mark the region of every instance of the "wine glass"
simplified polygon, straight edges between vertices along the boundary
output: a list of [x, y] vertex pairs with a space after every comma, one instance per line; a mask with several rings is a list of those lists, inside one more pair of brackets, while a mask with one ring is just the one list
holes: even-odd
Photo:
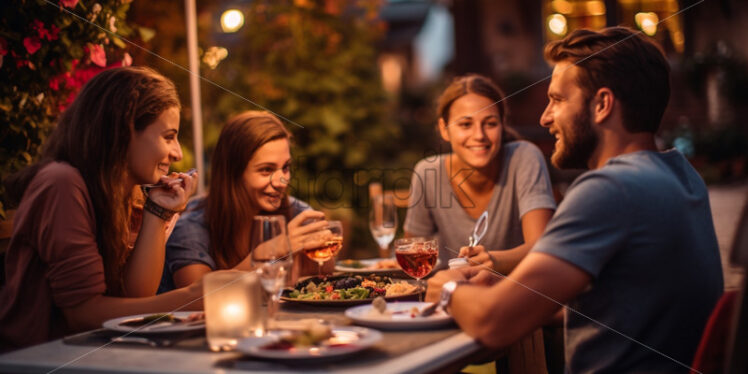
[[304, 254], [310, 259], [318, 263], [318, 275], [321, 279], [322, 275], [321, 271], [325, 262], [335, 257], [342, 248], [343, 236], [342, 221], [329, 220], [327, 226], [313, 234], [304, 241]]
[[[395, 240], [395, 255], [398, 263], [405, 273], [416, 279], [420, 289], [423, 290], [422, 279], [426, 276], [431, 273], [438, 259], [438, 248], [436, 239], [428, 239], [420, 237], [414, 238], [406, 238]], [[419, 301], [422, 301], [422, 293], [419, 293]]]
[[276, 311], [281, 292], [291, 271], [292, 263], [291, 249], [286, 229], [286, 221], [283, 215], [273, 215], [269, 216], [254, 216], [251, 234], [251, 256], [252, 264], [260, 279], [262, 286], [271, 298], [268, 306], [268, 316], [271, 321]]
[[395, 206], [394, 197], [390, 195], [380, 195], [372, 198], [372, 205], [369, 217], [369, 228], [374, 238], [377, 242], [380, 248], [379, 257], [384, 258], [392, 257], [389, 251], [389, 245], [394, 238], [397, 228], [398, 222], [397, 207]]

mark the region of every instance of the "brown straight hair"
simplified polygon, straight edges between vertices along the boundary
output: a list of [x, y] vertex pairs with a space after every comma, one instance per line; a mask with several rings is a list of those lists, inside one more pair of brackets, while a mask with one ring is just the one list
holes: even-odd
[[661, 50], [656, 44], [640, 33], [625, 27], [609, 27], [598, 32], [584, 29], [575, 30], [564, 39], [547, 43], [544, 52], [545, 59], [552, 63], [568, 61], [579, 67], [578, 83], [589, 100], [601, 87], [608, 87], [622, 104], [622, 115], [625, 128], [630, 132], [657, 132], [670, 96], [670, 86], [669, 79], [670, 67]]
[[40, 161], [18, 173], [9, 179], [8, 185], [11, 198], [18, 202], [29, 183], [42, 167], [53, 161], [66, 162], [78, 170], [86, 184], [93, 206], [97, 223], [96, 241], [103, 260], [108, 295], [123, 296], [123, 269], [130, 251], [128, 246], [131, 191], [124, 189], [127, 176], [127, 152], [133, 133], [141, 132], [149, 126], [167, 109], [181, 107], [174, 83], [153, 70], [143, 67], [121, 67], [103, 71], [87, 82], [72, 104], [65, 110], [47, 141]]
[[[211, 169], [210, 191], [203, 203], [209, 230], [211, 256], [215, 261], [218, 269], [232, 268], [242, 261], [250, 253], [251, 224], [255, 216], [262, 213], [256, 203], [251, 199], [243, 178], [246, 167], [258, 148], [271, 141], [279, 139], [291, 139], [291, 134], [273, 114], [263, 111], [246, 111], [234, 117], [223, 127], [213, 154]], [[284, 215], [288, 219], [289, 209], [288, 196], [284, 192], [281, 208], [271, 213]]]
[[521, 136], [512, 127], [507, 124], [508, 110], [504, 102], [505, 96], [503, 92], [491, 79], [481, 75], [475, 74], [469, 74], [456, 77], [437, 99], [437, 117], [443, 120], [445, 124], [449, 124], [449, 117], [451, 105], [459, 98], [468, 94], [473, 93], [484, 97], [492, 101], [499, 111], [499, 117], [502, 127], [502, 144], [521, 139]]

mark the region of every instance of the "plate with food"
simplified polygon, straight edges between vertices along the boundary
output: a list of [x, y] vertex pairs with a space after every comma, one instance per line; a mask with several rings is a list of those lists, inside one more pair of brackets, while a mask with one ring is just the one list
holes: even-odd
[[403, 273], [396, 259], [392, 258], [373, 258], [369, 259], [363, 259], [357, 260], [351, 259], [341, 260], [336, 263], [335, 270], [340, 272], [361, 273]]
[[266, 336], [258, 338], [246, 338], [239, 341], [237, 345], [237, 350], [251, 356], [270, 359], [297, 360], [310, 360], [327, 359], [331, 357], [344, 356], [366, 349], [379, 342], [382, 338], [382, 334], [378, 331], [366, 328], [353, 326], [339, 327], [330, 327], [319, 323], [309, 328], [301, 330], [290, 330], [270, 331]]
[[410, 280], [394, 280], [389, 277], [372, 274], [367, 275], [355, 274], [343, 275], [326, 277], [311, 277], [298, 282], [294, 288], [285, 289], [282, 294], [281, 300], [298, 303], [314, 305], [339, 306], [346, 306], [370, 303], [374, 298], [381, 296], [388, 300], [412, 299], [424, 291]]
[[[363, 259], [357, 260], [351, 259], [341, 260], [336, 263], [335, 271], [352, 273], [357, 274], [374, 274], [400, 276], [406, 275], [395, 258], [373, 258], [371, 259]], [[434, 268], [438, 268], [440, 264], [438, 258]]]
[[201, 330], [205, 328], [205, 324], [204, 313], [200, 312], [180, 311], [181, 312], [141, 314], [116, 318], [105, 321], [102, 325], [104, 328], [115, 331], [140, 334], [157, 334], [183, 332]]
[[372, 304], [353, 307], [346, 310], [345, 315], [359, 325], [367, 326], [381, 329], [398, 330], [411, 330], [436, 327], [448, 325], [452, 323], [453, 319], [441, 309], [437, 308], [427, 315], [422, 315], [423, 311], [430, 307], [433, 303], [421, 302], [386, 302], [381, 299], [376, 299]]

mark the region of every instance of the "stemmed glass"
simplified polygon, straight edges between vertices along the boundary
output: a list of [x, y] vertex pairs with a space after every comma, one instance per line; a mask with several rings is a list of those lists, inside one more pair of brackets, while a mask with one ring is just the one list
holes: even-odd
[[395, 206], [394, 197], [390, 195], [381, 195], [372, 198], [372, 205], [369, 217], [369, 228], [374, 238], [377, 242], [380, 248], [379, 257], [386, 258], [392, 257], [389, 251], [389, 245], [394, 238], [397, 228], [398, 222], [397, 207]]
[[330, 220], [328, 225], [310, 236], [304, 242], [304, 254], [309, 258], [318, 263], [318, 277], [322, 277], [321, 271], [325, 262], [335, 257], [342, 248], [343, 236], [343, 230], [341, 221]]
[[[420, 237], [414, 238], [406, 238], [395, 240], [395, 255], [398, 263], [405, 273], [416, 279], [420, 290], [423, 290], [422, 279], [426, 276], [431, 273], [438, 259], [438, 247], [436, 239], [428, 239]], [[419, 292], [419, 301], [422, 301], [422, 293]]]
[[251, 234], [251, 254], [252, 264], [260, 279], [261, 284], [270, 297], [268, 308], [268, 316], [271, 321], [276, 311], [281, 292], [291, 271], [292, 265], [292, 258], [290, 244], [287, 233], [285, 216], [280, 215], [258, 216], [254, 217]]

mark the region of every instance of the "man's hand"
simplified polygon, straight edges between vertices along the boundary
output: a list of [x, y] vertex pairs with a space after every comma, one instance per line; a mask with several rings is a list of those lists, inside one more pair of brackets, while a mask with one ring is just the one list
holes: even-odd
[[[425, 301], [430, 302], [438, 302], [440, 298], [443, 284], [449, 281], [457, 281], [461, 280], [463, 281], [468, 279], [462, 269], [456, 269], [452, 270], [444, 270], [437, 273], [428, 280], [426, 296]], [[468, 270], [471, 268], [462, 268]]]
[[503, 279], [504, 277], [492, 271], [482, 269], [482, 270], [478, 271], [475, 275], [469, 278], [471, 284], [487, 286], [491, 286]]

